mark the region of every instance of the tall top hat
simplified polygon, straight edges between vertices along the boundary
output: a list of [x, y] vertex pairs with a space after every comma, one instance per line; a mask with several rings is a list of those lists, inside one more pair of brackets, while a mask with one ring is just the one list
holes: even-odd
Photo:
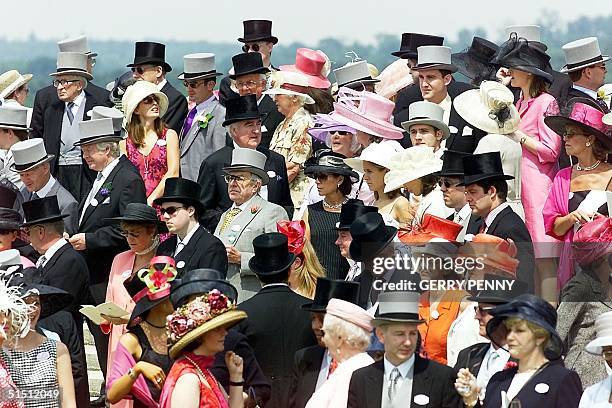
[[463, 177], [464, 173], [463, 164], [463, 158], [470, 155], [470, 154], [463, 152], [451, 150], [445, 150], [442, 159], [443, 161], [442, 168], [438, 174], [439, 176], [446, 177]]
[[87, 71], [88, 63], [88, 57], [86, 54], [78, 52], [59, 52], [57, 55], [57, 67], [56, 72], [49, 74], [50, 76], [67, 75], [72, 75], [81, 76], [89, 80], [93, 79], [93, 76]]
[[272, 35], [271, 31], [272, 29], [272, 21], [266, 20], [247, 20], [243, 21], [243, 25], [244, 33], [243, 37], [239, 38], [238, 37], [238, 41], [243, 43], [261, 41], [269, 41], [275, 44], [278, 42], [278, 38]]
[[431, 126], [443, 132], [442, 141], [450, 136], [450, 130], [447, 124], [445, 123], [443, 118], [444, 114], [444, 110], [440, 105], [427, 101], [418, 101], [410, 104], [409, 109], [409, 120], [401, 123], [402, 127], [408, 131], [412, 125], [423, 124]]
[[165, 44], [154, 42], [135, 42], [135, 54], [133, 62], [126, 67], [133, 67], [148, 64], [162, 66], [165, 72], [171, 72], [172, 68], [165, 60]]
[[217, 270], [206, 268], [190, 270], [188, 274], [184, 274], [182, 278], [176, 280], [173, 286], [170, 297], [171, 301], [176, 308], [181, 306], [192, 296], [207, 293], [213, 289], [216, 289], [235, 302], [238, 300], [238, 290], [226, 280], [224, 274]]
[[451, 55], [452, 63], [457, 67], [459, 72], [471, 79], [492, 79], [495, 73], [496, 69], [489, 63], [500, 47], [492, 42], [481, 37], [475, 36], [472, 41], [471, 45], [465, 50], [459, 53], [455, 53]]
[[80, 146], [94, 143], [107, 142], [117, 142], [122, 139], [121, 135], [116, 135], [113, 125], [113, 120], [110, 118], [104, 118], [85, 121], [79, 123], [79, 129], [81, 137], [79, 141], [74, 143], [74, 146]]
[[55, 155], [50, 155], [46, 152], [43, 139], [35, 138], [18, 142], [11, 147], [14, 159], [14, 164], [10, 166], [13, 171], [24, 172], [32, 169], [37, 166], [52, 161]]
[[171, 201], [183, 203], [187, 205], [195, 207], [197, 212], [200, 213], [204, 210], [204, 207], [200, 200], [201, 192], [201, 186], [196, 182], [188, 179], [177, 177], [167, 178], [165, 185], [164, 192], [162, 196], [154, 200], [154, 204], [161, 205], [162, 203]]
[[96, 57], [98, 54], [91, 51], [88, 45], [87, 37], [84, 35], [79, 36], [58, 41], [57, 45], [60, 52], [77, 52], [86, 54], [91, 57]]
[[352, 259], [359, 262], [372, 259], [392, 241], [397, 232], [396, 228], [386, 225], [381, 215], [377, 212], [370, 212], [357, 217], [350, 227], [350, 232], [353, 239], [350, 245], [349, 250]]
[[32, 129], [27, 126], [27, 119], [28, 109], [21, 107], [16, 107], [0, 106], [0, 128], [4, 129], [8, 129], [29, 131]]
[[583, 68], [608, 61], [611, 57], [602, 55], [599, 45], [597, 37], [590, 37], [581, 39], [565, 44], [562, 48], [565, 55], [566, 65], [561, 70], [561, 72], [570, 72], [579, 70]]
[[371, 84], [380, 82], [380, 80], [372, 78], [372, 75], [368, 67], [368, 64], [366, 60], [361, 60], [352, 62], [345, 65], [334, 70], [338, 88], [345, 86], [353, 88], [354, 87], [361, 87], [365, 84]]
[[451, 47], [441, 46], [431, 46], [422, 46], [418, 47], [418, 61], [416, 66], [410, 69], [417, 71], [433, 69], [444, 70], [452, 72], [457, 72], [457, 67], [452, 64], [451, 51]]
[[343, 204], [341, 210], [340, 214], [339, 221], [336, 225], [336, 230], [349, 230], [353, 222], [359, 217], [364, 214], [378, 212], [378, 208], [373, 206], [368, 206], [364, 205], [363, 201], [356, 199], [350, 199], [345, 203]]
[[269, 181], [269, 177], [265, 169], [266, 155], [254, 149], [236, 147], [232, 152], [232, 158], [231, 165], [223, 168], [223, 172], [240, 171], [247, 171], [261, 178], [262, 180], [262, 185], [266, 185]]
[[392, 55], [405, 59], [417, 59], [418, 54], [417, 49], [418, 47], [427, 45], [442, 46], [443, 44], [444, 38], [439, 36], [415, 33], [403, 33], [402, 36], [400, 49], [398, 51], [392, 52]]
[[240, 76], [259, 73], [260, 74], [265, 74], [269, 72], [269, 69], [263, 66], [263, 60], [261, 54], [256, 52], [250, 53], [243, 53], [232, 56], [233, 72], [229, 74], [230, 79], [236, 79]]
[[57, 221], [67, 217], [70, 214], [61, 214], [56, 195], [49, 196], [25, 202], [22, 205], [26, 222], [22, 226], [26, 227], [32, 225]]
[[112, 119], [113, 128], [116, 136], [121, 136], [122, 127], [123, 127], [124, 114], [118, 109], [114, 107], [99, 106], [95, 106], [87, 113], [89, 117], [93, 120], [99, 119], [108, 118]]
[[294, 261], [296, 256], [288, 250], [288, 239], [284, 234], [276, 232], [271, 232], [259, 235], [253, 241], [254, 256], [249, 260], [249, 269], [260, 276], [270, 276], [280, 274], [287, 273]]
[[397, 292], [385, 292], [380, 294], [378, 298], [378, 306], [372, 322], [373, 326], [379, 326], [387, 324], [402, 323], [408, 323], [419, 324], [424, 322], [420, 319], [418, 311], [420, 294], [417, 292]]
[[196, 53], [183, 56], [184, 66], [184, 71], [178, 77], [179, 80], [193, 80], [198, 79], [213, 78], [217, 76], [221, 76], [222, 74], [216, 71], [215, 64], [215, 54], [211, 53]]
[[328, 302], [333, 298], [340, 299], [357, 305], [359, 288], [359, 283], [350, 281], [338, 280], [334, 280], [324, 277], [318, 277], [317, 279], [315, 293], [312, 303], [308, 303], [301, 306], [302, 310], [325, 313]]
[[225, 121], [221, 125], [226, 126], [239, 121], [257, 119], [263, 119], [266, 115], [260, 112], [258, 108], [256, 95], [252, 94], [240, 96], [233, 98], [228, 98], [225, 103], [226, 109]]
[[500, 152], [489, 152], [485, 153], [472, 155], [463, 158], [464, 176], [464, 181], [459, 185], [466, 185], [473, 184], [479, 181], [486, 180], [492, 180], [496, 179], [503, 180], [511, 180], [515, 178], [512, 175], [504, 175]]

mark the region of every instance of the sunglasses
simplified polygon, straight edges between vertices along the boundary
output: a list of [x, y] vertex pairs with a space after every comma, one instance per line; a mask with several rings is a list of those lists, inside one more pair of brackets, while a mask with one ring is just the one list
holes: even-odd
[[347, 131], [346, 131], [335, 130], [329, 133], [333, 134], [337, 134], [343, 136], [350, 135], [354, 135], [351, 132]]
[[158, 98], [152, 95], [150, 95], [148, 96], [142, 100], [142, 103], [147, 104], [159, 103]]
[[154, 69], [156, 67], [151, 67], [145, 68], [141, 66], [136, 66], [138, 67], [131, 67], [131, 71], [134, 73], [139, 73], [137, 74], [141, 75], [148, 70]]
[[328, 174], [324, 174], [320, 173], [321, 174], [316, 174], [314, 175], [314, 179], [320, 182], [326, 182], [329, 176]]
[[202, 82], [203, 81], [190, 81], [184, 80], [183, 83], [185, 87], [193, 88], [194, 89], [198, 87]]
[[460, 182], [451, 183], [449, 180], [443, 178], [438, 181], [438, 185], [441, 187], [443, 187], [443, 186], [448, 189], [449, 188], [457, 186]]
[[160, 213], [162, 216], [166, 214], [170, 215], [168, 216], [173, 216], [179, 209], [184, 208], [186, 207], [182, 206], [177, 207], [171, 206], [170, 206], [168, 207], [163, 208], [165, 207], [160, 208]]
[[488, 313], [495, 307], [486, 307], [478, 306], [474, 308], [482, 315], [490, 314]]
[[243, 52], [249, 52], [249, 50], [251, 50], [255, 52], [257, 52], [261, 49], [260, 48], [259, 44], [255, 43], [253, 44], [244, 44], [242, 47]]

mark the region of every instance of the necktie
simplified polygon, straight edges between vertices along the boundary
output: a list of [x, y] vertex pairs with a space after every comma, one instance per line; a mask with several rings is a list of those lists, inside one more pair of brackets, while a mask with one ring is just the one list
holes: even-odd
[[231, 223], [236, 216], [240, 213], [241, 209], [238, 207], [233, 207], [227, 214], [220, 229], [220, 233], [224, 232], [224, 231]]
[[178, 254], [185, 246], [186, 245], [182, 242], [179, 242], [177, 245], [176, 249], [174, 253], [174, 256], [178, 255]]
[[336, 369], [338, 365], [338, 361], [336, 359], [332, 359], [329, 368], [327, 377], [328, 379], [331, 375]]
[[43, 255], [37, 260], [36, 265], [37, 268], [42, 268], [42, 267], [46, 261], [46, 257]]
[[493, 351], [489, 357], [488, 361], [487, 362], [487, 369], [489, 372], [494, 365], [499, 357], [500, 357], [497, 351]]
[[38, 194], [35, 192], [34, 192], [31, 197], [31, 200], [34, 200], [39, 198]]
[[193, 121], [196, 115], [197, 111], [196, 107], [195, 107], [190, 110], [190, 111], [185, 121], [183, 132], [183, 136], [187, 135], [192, 127]]
[[67, 109], [66, 111], [70, 124], [72, 124], [74, 119], [74, 114], [72, 110], [72, 109], [75, 105], [75, 103], [73, 102], [68, 102], [67, 105]]
[[485, 231], [486, 227], [487, 227], [485, 223], [483, 222], [479, 230], [479, 233], [485, 233]]
[[400, 375], [400, 373], [397, 367], [394, 367], [390, 374], [389, 378], [388, 391], [388, 395], [389, 401], [393, 401], [393, 399], [397, 390], [397, 383], [399, 379]]
[[458, 212], [455, 212], [453, 219], [453, 223], [454, 222], [458, 224], [461, 224], [462, 219], [459, 214]]

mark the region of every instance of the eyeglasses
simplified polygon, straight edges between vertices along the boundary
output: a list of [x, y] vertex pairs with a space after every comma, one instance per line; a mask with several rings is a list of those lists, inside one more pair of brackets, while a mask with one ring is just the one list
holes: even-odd
[[166, 214], [170, 215], [168, 216], [173, 216], [179, 209], [184, 208], [186, 207], [182, 206], [176, 207], [172, 206], [168, 206], [170, 207], [161, 207], [160, 209], [160, 213], [162, 216]]
[[337, 134], [342, 136], [351, 135], [351, 136], [354, 134], [350, 133], [352, 132], [346, 131], [335, 130], [330, 132], [332, 134]]
[[451, 183], [450, 181], [444, 178], [442, 178], [438, 181], [438, 185], [441, 187], [443, 187], [443, 186], [448, 189], [449, 188], [457, 186], [460, 182]]
[[229, 184], [233, 181], [240, 183], [248, 179], [241, 176], [232, 175], [230, 174], [226, 174], [224, 177], [225, 180], [227, 184]]
[[599, 65], [594, 65], [593, 68], [600, 68], [604, 70], [606, 70], [606, 64], [601, 64]]
[[319, 181], [320, 182], [325, 182], [328, 178], [329, 175], [327, 174], [319, 173], [314, 175], [315, 180]]
[[185, 87], [193, 88], [194, 89], [198, 87], [202, 82], [203, 81], [190, 81], [184, 80], [183, 83]]
[[246, 87], [247, 89], [251, 89], [256, 87], [260, 82], [251, 80], [249, 81], [243, 82], [239, 81], [235, 82], [236, 88], [241, 89]]
[[159, 102], [156, 96], [152, 95], [150, 95], [148, 96], [142, 100], [142, 103], [147, 104], [159, 103]]
[[495, 307], [486, 307], [478, 306], [474, 308], [482, 315], [489, 314], [489, 312]]
[[120, 231], [120, 235], [127, 238], [130, 237], [135, 238], [139, 238], [141, 234], [140, 232], [137, 233], [126, 230], [121, 229]]
[[574, 136], [586, 136], [582, 133], [576, 133], [565, 131], [567, 132], [563, 132], [563, 137], [567, 137], [570, 138]]
[[150, 67], [146, 68], [141, 66], [136, 66], [138, 67], [131, 67], [131, 71], [134, 73], [139, 73], [137, 74], [141, 75], [148, 70], [154, 69], [156, 67]]
[[244, 44], [242, 47], [243, 52], [247, 53], [250, 49], [251, 50], [255, 52], [259, 52], [260, 48], [260, 45], [256, 43], [252, 44]]
[[76, 79], [74, 80], [54, 80], [52, 83], [55, 88], [57, 88], [61, 85], [62, 87], [66, 87], [69, 84], [80, 81], [81, 80]]

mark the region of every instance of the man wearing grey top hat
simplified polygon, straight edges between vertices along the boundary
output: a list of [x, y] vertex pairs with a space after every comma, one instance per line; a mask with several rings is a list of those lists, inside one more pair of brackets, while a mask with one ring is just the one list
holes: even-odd
[[14, 160], [13, 153], [11, 149], [15, 144], [28, 138], [28, 132], [30, 129], [27, 125], [27, 110], [24, 108], [18, 108], [0, 107], [0, 180], [6, 179], [18, 188], [24, 187], [14, 167]]

